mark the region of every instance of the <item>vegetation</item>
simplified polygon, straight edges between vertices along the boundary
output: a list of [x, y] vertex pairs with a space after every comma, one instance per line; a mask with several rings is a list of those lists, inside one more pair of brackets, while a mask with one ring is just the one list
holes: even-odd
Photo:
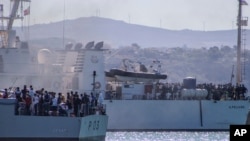
[[[108, 56], [112, 56], [106, 63], [106, 69], [115, 68], [113, 67], [119, 68], [123, 58], [128, 58], [135, 61], [140, 61], [146, 65], [150, 65], [154, 59], [161, 61], [162, 65], [162, 73], [166, 73], [168, 76], [167, 82], [182, 82], [183, 78], [190, 76], [196, 77], [198, 83], [229, 83], [232, 75], [232, 70], [235, 77], [236, 69], [236, 56], [237, 52], [236, 47], [222, 46], [220, 47], [214, 46], [207, 48], [198, 48], [176, 47], [171, 48], [161, 47], [162, 48], [157, 47], [141, 48], [136, 44], [132, 44], [131, 46], [127, 46], [116, 49], [111, 49], [111, 53], [106, 54], [108, 58]], [[242, 71], [243, 77], [246, 83], [248, 83], [246, 79], [249, 75], [250, 69], [249, 63], [250, 57], [250, 50], [244, 50], [241, 55], [244, 56], [242, 65]], [[235, 78], [233, 78], [233, 83], [235, 83]]]

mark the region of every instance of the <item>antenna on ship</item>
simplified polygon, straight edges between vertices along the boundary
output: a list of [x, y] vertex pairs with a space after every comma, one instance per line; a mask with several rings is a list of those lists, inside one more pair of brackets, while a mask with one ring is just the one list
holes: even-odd
[[241, 53], [242, 40], [241, 35], [242, 37], [242, 26], [247, 26], [248, 19], [246, 18], [242, 18], [242, 5], [248, 5], [248, 3], [244, 0], [238, 0], [239, 4], [237, 21], [238, 30], [237, 41], [237, 67], [236, 72], [237, 70], [236, 77], [236, 84], [240, 84], [242, 81], [242, 74], [241, 59], [241, 55], [242, 51]]
[[63, 35], [62, 39], [63, 37], [62, 41], [62, 45], [64, 48], [65, 44], [65, 0], [64, 0], [63, 11]]
[[232, 67], [232, 71], [230, 79], [230, 83], [231, 85], [234, 77], [234, 64]]

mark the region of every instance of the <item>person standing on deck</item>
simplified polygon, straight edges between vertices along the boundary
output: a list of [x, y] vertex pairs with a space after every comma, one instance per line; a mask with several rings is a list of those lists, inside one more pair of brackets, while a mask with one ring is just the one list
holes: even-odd
[[29, 94], [31, 97], [32, 98], [33, 97], [35, 92], [34, 91], [33, 87], [31, 85], [30, 87]]
[[38, 115], [38, 108], [39, 98], [37, 94], [38, 93], [35, 93], [33, 98], [32, 99], [32, 103], [33, 107], [32, 108], [32, 112], [34, 115]]
[[16, 99], [22, 98], [21, 97], [21, 92], [19, 87], [17, 87], [15, 91], [15, 93]]
[[3, 98], [7, 99], [8, 97], [8, 92], [6, 87], [3, 94]]
[[28, 95], [30, 94], [26, 95], [26, 99], [24, 99], [25, 103], [25, 107], [26, 115], [31, 115], [30, 108], [32, 101], [32, 99], [30, 95]]
[[98, 97], [98, 105], [101, 106], [102, 106], [104, 99], [102, 92], [101, 91]]
[[58, 104], [58, 98], [54, 95], [52, 96], [52, 100], [51, 111], [52, 111], [51, 115], [53, 116], [57, 116]]
[[72, 110], [72, 102], [73, 104], [72, 99], [69, 92], [68, 91], [67, 96], [66, 104], [68, 108], [67, 113], [68, 111], [68, 116], [71, 116]]
[[22, 92], [22, 98], [25, 99], [26, 99], [26, 95], [28, 91], [26, 85], [24, 85], [24, 86], [21, 92]]
[[80, 103], [81, 105], [81, 100], [79, 99], [79, 95], [76, 93], [74, 96], [73, 102], [74, 114], [77, 118], [78, 115], [79, 109]]

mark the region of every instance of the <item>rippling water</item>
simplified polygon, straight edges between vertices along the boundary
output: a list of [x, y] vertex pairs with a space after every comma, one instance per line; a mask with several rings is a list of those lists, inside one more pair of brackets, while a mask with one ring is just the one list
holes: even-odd
[[229, 141], [229, 132], [107, 132], [106, 137], [106, 141]]

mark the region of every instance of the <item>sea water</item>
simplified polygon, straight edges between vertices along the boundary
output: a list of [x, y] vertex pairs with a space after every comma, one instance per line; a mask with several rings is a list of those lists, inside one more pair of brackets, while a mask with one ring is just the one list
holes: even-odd
[[229, 141], [229, 132], [107, 132], [106, 135], [106, 140], [104, 141]]

